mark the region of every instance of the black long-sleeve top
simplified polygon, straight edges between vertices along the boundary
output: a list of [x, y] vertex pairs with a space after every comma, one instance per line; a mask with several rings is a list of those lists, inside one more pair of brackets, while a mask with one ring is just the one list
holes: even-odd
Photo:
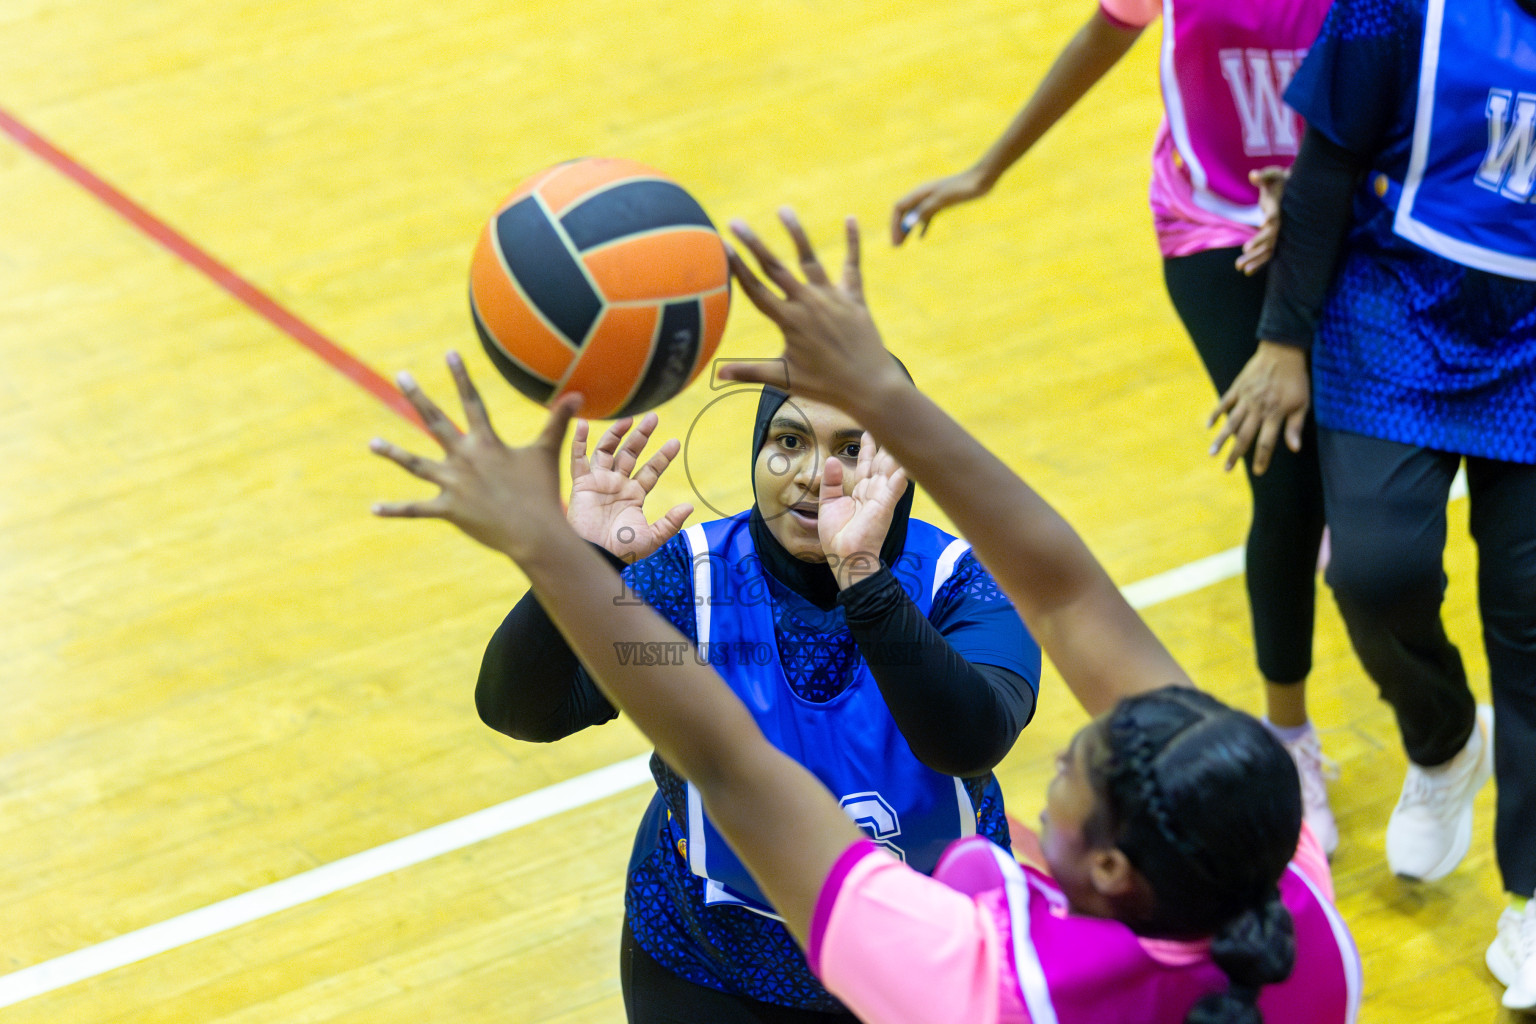
[[1257, 331], [1258, 340], [1275, 341], [1309, 350], [1314, 332], [1348, 237], [1355, 190], [1368, 165], [1367, 158], [1339, 146], [1316, 129], [1308, 127], [1282, 196], [1280, 231], [1273, 260], [1267, 277], [1265, 301]]
[[[967, 661], [911, 600], [893, 573], [884, 568], [840, 593], [836, 600], [858, 652], [868, 664], [897, 725], [920, 761], [937, 771], [962, 778], [984, 774], [1002, 760], [1034, 712], [1038, 679], [1038, 656], [1033, 680], [1002, 666]], [[487, 725], [514, 738], [545, 743], [617, 717], [617, 712], [596, 686], [530, 590], [510, 612], [487, 645], [476, 690], [477, 710]], [[970, 577], [961, 583], [973, 587], [990, 585], [997, 600], [1005, 600], [980, 565], [967, 555], [955, 571]], [[609, 555], [616, 568], [623, 564]]]

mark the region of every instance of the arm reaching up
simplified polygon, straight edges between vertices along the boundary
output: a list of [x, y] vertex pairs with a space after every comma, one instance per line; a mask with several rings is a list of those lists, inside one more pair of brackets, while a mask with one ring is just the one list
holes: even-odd
[[780, 213], [795, 246], [803, 278], [796, 276], [745, 224], [734, 222], [731, 229], [759, 262], [765, 282], [733, 251], [731, 267], [746, 296], [785, 334], [783, 363], [736, 364], [722, 369], [722, 378], [787, 386], [790, 392], [838, 406], [859, 421], [937, 501], [1002, 587], [1083, 706], [1093, 715], [1109, 709], [1122, 697], [1174, 683], [1190, 685], [1187, 676], [1128, 603], [1073, 528], [1007, 466], [904, 378], [890, 358], [863, 298], [857, 225], [847, 221], [847, 254], [841, 282], [834, 283], [822, 267], [797, 219], [787, 210]]
[[466, 414], [467, 431], [461, 433], [407, 374], [399, 385], [445, 453], [439, 462], [376, 439], [370, 449], [441, 490], [434, 499], [376, 504], [374, 513], [389, 518], [443, 518], [477, 541], [512, 558], [527, 575], [541, 603], [605, 694], [652, 740], [663, 759], [698, 787], [709, 815], [744, 862], [802, 946], [806, 943], [815, 901], [837, 858], [863, 835], [814, 776], [769, 744], [746, 709], [713, 670], [688, 658], [680, 665], [641, 666], [621, 663], [617, 643], [688, 643], [679, 632], [638, 599], [617, 599], [621, 584], [616, 570], [569, 526], [560, 508], [557, 461], [580, 398], [570, 395], [556, 404], [540, 436], [529, 447], [509, 448], [494, 432], [482, 402], [457, 354], [448, 361]]
[[971, 168], [919, 186], [897, 201], [892, 211], [892, 243], [900, 245], [914, 228], [920, 227], [923, 235], [938, 211], [987, 194], [996, 182], [1125, 55], [1143, 30], [1113, 23], [1098, 7], [1058, 56], [1038, 87], [997, 140]]

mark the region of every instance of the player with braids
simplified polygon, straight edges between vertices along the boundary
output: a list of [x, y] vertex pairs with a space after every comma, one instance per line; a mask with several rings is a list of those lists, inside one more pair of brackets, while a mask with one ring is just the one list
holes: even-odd
[[[377, 505], [380, 516], [442, 518], [521, 565], [543, 606], [604, 693], [655, 743], [659, 756], [697, 787], [707, 811], [801, 947], [814, 974], [865, 1023], [1072, 1024], [1132, 1019], [1152, 1024], [1347, 1024], [1356, 1018], [1360, 988], [1358, 955], [1332, 901], [1328, 865], [1319, 842], [1302, 820], [1297, 772], [1279, 740], [1254, 718], [1198, 693], [1070, 526], [1022, 480], [913, 386], [888, 357], [862, 298], [856, 228], [848, 223], [848, 263], [841, 283], [830, 282], [793, 215], [784, 213], [802, 273], [791, 272], [745, 225], [732, 225], [777, 291], [733, 254], [732, 269], [743, 291], [785, 334], [783, 366], [737, 365], [723, 372], [730, 379], [787, 384], [791, 393], [836, 405], [861, 422], [930, 493], [970, 541], [1094, 720], [1074, 736], [1047, 791], [1040, 843], [1050, 874], [1027, 867], [981, 835], [952, 842], [930, 878], [872, 842], [811, 770], [773, 747], [733, 689], [698, 658], [677, 666], [627, 664], [614, 641], [676, 644], [682, 635], [641, 601], [615, 601], [616, 570], [568, 526], [559, 504], [558, 456], [580, 396], [563, 398], [534, 445], [511, 449], [498, 439], [459, 359], [449, 356], [469, 429], [461, 431], [404, 375], [401, 387], [447, 454], [435, 462], [377, 440], [372, 449], [442, 490], [433, 499]], [[822, 507], [875, 526], [892, 514], [905, 485], [901, 474], [845, 490], [842, 466], [830, 458], [824, 468]]]
[[1293, 922], [1273, 880], [1286, 869], [1288, 837], [1299, 831], [1300, 804], [1280, 747], [1254, 731], [1250, 721], [1204, 693], [1187, 689], [1167, 689], [1123, 700], [1104, 720], [1105, 762], [1090, 761], [1089, 777], [1099, 801], [1084, 833], [1092, 844], [1118, 846], [1159, 896], [1150, 916], [1135, 923], [1143, 934], [1211, 936], [1210, 959], [1230, 978], [1229, 989], [1203, 997], [1188, 1022], [1258, 1020], [1254, 1006], [1260, 987], [1284, 981], [1292, 971], [1296, 952]]

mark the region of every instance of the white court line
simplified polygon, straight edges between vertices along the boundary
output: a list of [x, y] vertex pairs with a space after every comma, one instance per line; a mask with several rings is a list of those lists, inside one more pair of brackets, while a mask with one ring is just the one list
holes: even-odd
[[1140, 610], [1199, 590], [1242, 573], [1245, 562], [1244, 548], [1234, 547], [1121, 588], [1122, 593], [1133, 608]]
[[[219, 902], [0, 977], [0, 1009], [208, 937], [593, 802], [651, 781], [646, 753], [548, 787]], [[1141, 609], [1196, 591], [1240, 574], [1244, 567], [1243, 549], [1237, 546], [1121, 588], [1131, 606]], [[1451, 500], [1466, 495], [1466, 481], [1462, 471], [1452, 486]]]
[[617, 763], [219, 902], [0, 977], [0, 1007], [5, 1007], [319, 898], [649, 782], [648, 753]]

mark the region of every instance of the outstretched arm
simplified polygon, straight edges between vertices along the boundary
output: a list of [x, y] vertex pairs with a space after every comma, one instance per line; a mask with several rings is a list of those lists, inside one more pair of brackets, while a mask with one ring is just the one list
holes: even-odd
[[897, 201], [892, 213], [892, 241], [899, 245], [913, 228], [920, 226], [924, 234], [933, 217], [942, 209], [983, 195], [1125, 55], [1143, 30], [1117, 25], [1098, 8], [1061, 52], [1038, 87], [997, 140], [976, 163], [965, 171], [921, 185]]
[[371, 449], [442, 490], [432, 500], [376, 504], [374, 512], [385, 517], [445, 519], [479, 542], [512, 558], [525, 572], [548, 613], [606, 695], [652, 740], [663, 759], [698, 787], [707, 811], [802, 945], [806, 942], [816, 898], [835, 861], [862, 834], [814, 776], [767, 742], [749, 713], [713, 670], [686, 657], [680, 665], [641, 666], [621, 663], [617, 642], [658, 643], [677, 650], [691, 647], [679, 632], [634, 597], [616, 600], [621, 581], [612, 566], [567, 524], [560, 510], [556, 462], [568, 424], [579, 402], [570, 396], [557, 404], [541, 436], [528, 448], [511, 448], [500, 442], [458, 356], [448, 359], [466, 413], [468, 432], [460, 432], [407, 375], [400, 386], [446, 454], [442, 462], [423, 458], [380, 440]]
[[780, 212], [796, 246], [802, 281], [744, 224], [731, 225], [781, 296], [732, 252], [731, 266], [744, 292], [785, 334], [783, 364], [738, 364], [722, 369], [722, 378], [775, 384], [846, 410], [888, 448], [949, 516], [1014, 603], [1021, 616], [1084, 707], [1094, 715], [1110, 708], [1122, 697], [1173, 683], [1189, 684], [1188, 677], [1129, 604], [1072, 527], [1007, 466], [908, 381], [889, 358], [863, 299], [857, 227], [850, 218], [847, 227], [848, 256], [841, 284], [831, 283], [792, 212]]

